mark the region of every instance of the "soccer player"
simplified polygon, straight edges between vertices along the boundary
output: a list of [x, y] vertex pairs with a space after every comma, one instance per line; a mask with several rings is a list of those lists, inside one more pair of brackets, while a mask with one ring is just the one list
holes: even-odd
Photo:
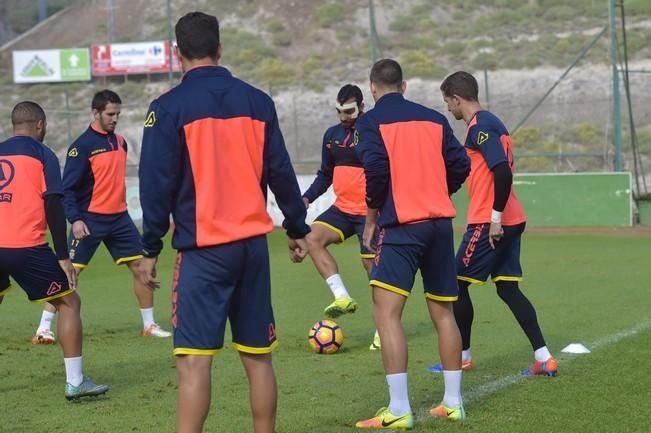
[[[359, 137], [354, 125], [364, 109], [362, 90], [357, 86], [348, 83], [339, 90], [335, 107], [341, 122], [329, 128], [324, 134], [323, 141], [321, 166], [313, 183], [302, 195], [306, 208], [333, 185], [336, 200], [332, 206], [316, 218], [311, 227], [311, 231], [307, 238], [310, 256], [316, 268], [329, 287], [335, 299], [323, 310], [326, 317], [334, 318], [356, 311], [358, 305], [348, 292], [338, 271], [337, 263], [327, 247], [334, 243], [340, 243], [356, 233], [360, 243], [360, 253], [362, 264], [369, 276], [372, 268], [374, 253], [363, 246], [362, 238], [367, 208], [365, 198], [365, 181], [363, 168], [355, 152]], [[376, 330], [374, 339], [370, 346], [371, 351], [380, 348], [380, 340]]]
[[[471, 284], [483, 285], [490, 274], [496, 286], [498, 296], [506, 303], [529, 340], [534, 352], [534, 363], [522, 372], [526, 376], [537, 375], [555, 376], [557, 372], [557, 364], [546, 345], [537, 318], [536, 310], [519, 288], [519, 283], [522, 279], [520, 260], [521, 237], [526, 225], [526, 215], [512, 187], [514, 168], [512, 140], [506, 127], [495, 115], [482, 109], [478, 99], [478, 83], [472, 75], [463, 71], [458, 71], [446, 78], [441, 85], [441, 92], [449, 110], [458, 121], [463, 119], [467, 126], [464, 145], [471, 161], [471, 173], [468, 179], [469, 205], [467, 221], [468, 227], [456, 256], [459, 285], [459, 298], [454, 304], [454, 312], [462, 337], [462, 365], [464, 370], [472, 369], [471, 346], [470, 341], [474, 310], [468, 289]], [[431, 372], [441, 372], [441, 364], [430, 367]]]
[[402, 312], [413, 285], [416, 272], [421, 272], [429, 314], [438, 334], [440, 355], [443, 361], [445, 389], [443, 401], [429, 411], [432, 416], [456, 420], [465, 419], [465, 414], [461, 394], [461, 340], [451, 307], [458, 293], [455, 271], [452, 218], [457, 214], [449, 196], [458, 190], [468, 175], [470, 162], [443, 114], [407, 100], [403, 96], [406, 87], [400, 65], [392, 59], [383, 59], [374, 64], [370, 74], [371, 92], [377, 104], [357, 122], [360, 139], [356, 149], [365, 169], [368, 209], [363, 238], [368, 249], [376, 229], [380, 228], [377, 250], [370, 282], [373, 291], [374, 319], [382, 341], [382, 355], [390, 399], [388, 407], [382, 408], [372, 418], [356, 423], [357, 428], [392, 429], [408, 429], [414, 426], [415, 420], [409, 403], [407, 369], [407, 342], [401, 323]]
[[193, 11], [180, 18], [175, 27], [177, 45], [176, 51], [185, 74], [180, 84], [151, 103], [145, 123], [140, 166], [140, 194], [143, 211], [145, 257], [140, 277], [144, 283], [155, 285], [155, 261], [163, 246], [161, 239], [169, 229], [171, 213], [175, 224], [172, 244], [178, 251], [173, 283], [172, 318], [178, 382], [176, 433], [196, 433], [202, 431], [211, 402], [211, 369], [213, 358], [223, 348], [225, 324], [228, 318], [234, 348], [238, 351], [249, 381], [254, 433], [273, 433], [276, 413], [277, 389], [271, 354], [278, 344], [271, 302], [269, 259], [266, 235], [274, 229], [266, 208], [267, 184], [271, 188], [286, 219], [283, 225], [289, 237], [290, 258], [295, 262], [307, 256], [307, 243], [304, 238], [311, 229], [305, 222], [306, 211], [280, 129], [273, 101], [263, 92], [236, 78], [218, 63], [222, 52], [218, 22], [215, 16]]
[[[142, 336], [169, 337], [171, 333], [162, 329], [154, 320], [153, 303], [153, 291], [135, 277], [142, 255], [141, 237], [127, 211], [125, 178], [127, 143], [123, 137], [115, 133], [121, 110], [121, 99], [114, 91], [104, 90], [95, 94], [92, 101], [93, 120], [85, 132], [69, 147], [63, 175], [64, 203], [67, 217], [72, 226], [69, 238], [70, 256], [78, 275], [85, 269], [100, 244], [104, 242], [116, 264], [126, 264], [134, 275], [134, 291], [138, 301], [143, 324]], [[36, 333], [32, 340], [33, 344], [52, 344], [56, 340], [50, 325], [55, 315], [55, 308], [50, 304], [46, 304]]]
[[[65, 397], [69, 400], [104, 394], [109, 390], [108, 385], [96, 385], [82, 372], [82, 325], [80, 315], [81, 300], [75, 290], [77, 277], [69, 257], [66, 241], [66, 223], [63, 205], [63, 193], [59, 163], [54, 153], [42, 143], [46, 133], [47, 125], [45, 112], [37, 103], [23, 100], [14, 107], [11, 114], [14, 136], [0, 144], [0, 238], [0, 302], [10, 288], [10, 276], [22, 287], [31, 302], [49, 301], [60, 314], [58, 329], [61, 345], [63, 349], [66, 378]], [[54, 252], [48, 246], [45, 238], [48, 225], [52, 235]]]

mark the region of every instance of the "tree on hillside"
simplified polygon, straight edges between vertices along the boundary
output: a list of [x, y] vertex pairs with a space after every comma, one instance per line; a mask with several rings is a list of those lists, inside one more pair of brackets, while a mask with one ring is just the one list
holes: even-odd
[[9, 25], [8, 19], [7, 8], [7, 0], [0, 0], [0, 45], [7, 41], [13, 37], [13, 33]]

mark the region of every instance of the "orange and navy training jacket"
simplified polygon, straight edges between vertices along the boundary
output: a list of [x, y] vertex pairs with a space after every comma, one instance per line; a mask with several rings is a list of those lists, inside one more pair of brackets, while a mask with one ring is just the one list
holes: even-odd
[[[467, 185], [469, 196], [469, 203], [467, 220], [468, 224], [490, 223], [494, 197], [494, 176], [491, 170], [501, 163], [507, 162], [513, 174], [514, 168], [512, 148], [512, 139], [507, 129], [497, 116], [487, 111], [479, 111], [471, 119], [467, 127], [464, 141], [464, 145], [471, 161], [471, 171]], [[502, 215], [502, 225], [516, 225], [526, 221], [526, 216], [512, 185], [508, 199]]]
[[64, 198], [64, 205], [67, 217], [70, 223], [83, 219], [83, 214], [87, 212], [95, 214], [106, 215], [118, 214], [127, 211], [125, 178], [126, 168], [127, 143], [123, 137], [117, 134], [105, 132], [95, 129], [91, 124], [84, 133], [72, 143], [68, 150], [63, 176]]
[[47, 222], [44, 201], [45, 196], [53, 194], [63, 195], [59, 162], [54, 153], [41, 143], [27, 136], [16, 136], [0, 143], [0, 248], [27, 248], [46, 244], [46, 238]]
[[329, 128], [324, 135], [323, 141], [321, 166], [313, 183], [303, 194], [311, 203], [324, 193], [332, 184], [336, 198], [334, 205], [343, 212], [354, 215], [366, 215], [367, 209], [365, 198], [365, 192], [366, 186], [363, 167], [355, 151], [359, 138], [356, 128], [346, 129], [341, 123]]
[[291, 238], [303, 238], [310, 230], [305, 221], [306, 213], [295, 174], [279, 126], [273, 100], [263, 92], [232, 76], [228, 70], [219, 66], [203, 66], [188, 70], [180, 84], [151, 103], [145, 123], [139, 171], [141, 204], [143, 211], [143, 244], [146, 255], [155, 256], [162, 250], [162, 239], [169, 227], [171, 213], [174, 221], [173, 247], [179, 250], [219, 245], [268, 233], [274, 228], [266, 207], [268, 185], [274, 194], [278, 205], [285, 217], [284, 227]]
[[364, 115], [357, 123], [360, 139], [356, 149], [365, 169], [368, 208], [379, 209], [378, 226], [385, 227], [437, 218], [452, 218], [457, 214], [449, 196], [458, 190], [468, 175], [470, 168], [470, 161], [463, 148], [456, 138], [446, 118], [441, 113], [405, 99], [397, 92], [384, 95], [376, 103], [375, 107]]

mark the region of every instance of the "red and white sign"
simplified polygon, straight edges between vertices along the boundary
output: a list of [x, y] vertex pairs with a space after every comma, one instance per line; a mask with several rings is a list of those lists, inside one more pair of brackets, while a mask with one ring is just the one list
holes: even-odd
[[[92, 75], [97, 76], [138, 74], [161, 73], [168, 72], [170, 63], [170, 47], [167, 41], [95, 45], [92, 46]], [[174, 57], [172, 65], [174, 71], [181, 71], [176, 58]]]

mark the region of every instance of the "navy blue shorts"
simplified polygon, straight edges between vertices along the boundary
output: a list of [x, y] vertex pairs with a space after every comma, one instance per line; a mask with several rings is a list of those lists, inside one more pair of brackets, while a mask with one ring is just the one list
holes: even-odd
[[270, 353], [277, 345], [274, 316], [272, 311], [269, 260], [266, 236], [257, 236], [252, 238], [216, 246], [180, 251], [177, 256], [172, 293], [172, 322], [174, 330], [174, 355], [214, 355], [222, 349], [227, 318], [231, 327], [233, 347], [240, 352], [256, 354]]
[[75, 240], [71, 229], [68, 240], [71, 260], [76, 267], [86, 267], [102, 241], [103, 241], [116, 264], [122, 264], [142, 258], [142, 247], [141, 236], [128, 213], [124, 213], [113, 215], [84, 214], [83, 219], [91, 234], [82, 240]]
[[468, 226], [456, 256], [458, 279], [475, 284], [484, 284], [490, 275], [493, 281], [522, 281], [522, 272], [520, 261], [521, 236], [525, 229], [526, 222], [512, 226], [503, 226], [504, 235], [496, 244], [496, 248], [492, 249], [489, 243], [489, 232], [490, 224], [473, 224]]
[[434, 219], [427, 221], [384, 228], [380, 230], [377, 253], [372, 271], [370, 284], [379, 287], [389, 290], [404, 296], [409, 296], [413, 286], [416, 272], [420, 269], [426, 298], [438, 301], [455, 301], [458, 296], [458, 289], [455, 271], [453, 233], [451, 219]]
[[59, 265], [54, 252], [46, 245], [27, 248], [0, 248], [0, 295], [4, 295], [10, 288], [10, 275], [27, 294], [30, 301], [37, 302], [43, 302], [64, 296], [72, 292], [68, 284], [67, 277]]
[[357, 235], [360, 245], [360, 253], [361, 257], [371, 259], [376, 256], [373, 252], [364, 247], [363, 242], [363, 234], [365, 223], [365, 216], [356, 215], [345, 213], [340, 210], [335, 206], [331, 206], [314, 220], [314, 224], [320, 224], [325, 226], [336, 232], [340, 237], [340, 243], [355, 234]]

